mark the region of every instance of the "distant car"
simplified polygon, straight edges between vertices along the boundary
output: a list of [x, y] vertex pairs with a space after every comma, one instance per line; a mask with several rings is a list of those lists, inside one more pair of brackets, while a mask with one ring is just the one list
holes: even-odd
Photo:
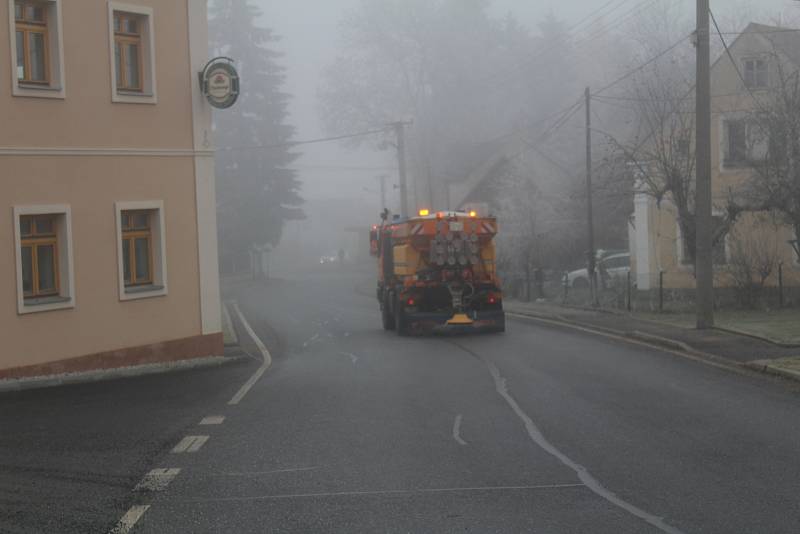
[[319, 260], [319, 265], [333, 264], [338, 262], [338, 258], [335, 256], [331, 255], [327, 255], [325, 256], [321, 256]]
[[[597, 270], [599, 275], [599, 279], [602, 280], [603, 285], [607, 286], [615, 280], [625, 278], [630, 270], [630, 252], [611, 254], [597, 260]], [[568, 286], [577, 289], [584, 289], [589, 287], [588, 268], [577, 269], [566, 274]]]

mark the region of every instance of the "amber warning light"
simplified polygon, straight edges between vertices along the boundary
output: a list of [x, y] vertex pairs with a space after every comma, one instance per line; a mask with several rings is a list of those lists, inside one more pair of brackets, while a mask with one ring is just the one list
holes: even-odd
[[428, 216], [430, 213], [431, 212], [427, 209], [420, 209], [419, 211], [419, 215], [422, 216]]

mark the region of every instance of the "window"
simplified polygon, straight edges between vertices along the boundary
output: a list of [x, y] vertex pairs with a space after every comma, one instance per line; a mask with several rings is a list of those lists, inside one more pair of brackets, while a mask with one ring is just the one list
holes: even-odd
[[746, 87], [751, 88], [763, 88], [767, 87], [769, 82], [768, 69], [768, 62], [764, 59], [745, 59], [743, 62], [743, 74]]
[[20, 96], [52, 97], [64, 98], [62, 63], [63, 59], [61, 32], [60, 0], [9, 0], [11, 32], [13, 36], [11, 44], [13, 75], [13, 95]]
[[114, 12], [115, 63], [117, 87], [118, 91], [129, 91], [142, 92], [142, 37], [141, 32], [142, 24], [141, 17], [126, 13]]
[[15, 231], [17, 243], [18, 312], [22, 314], [37, 311], [43, 311], [74, 306], [72, 271], [72, 259], [70, 247], [71, 235], [68, 207], [52, 206], [34, 206], [14, 208]]
[[28, 83], [45, 84], [49, 83], [48, 52], [48, 25], [46, 9], [40, 4], [29, 2], [19, 2], [15, 2], [15, 17], [16, 35], [17, 77], [19, 82]]
[[23, 286], [23, 294], [25, 299], [57, 295], [59, 280], [57, 252], [58, 242], [55, 230], [56, 224], [54, 215], [32, 215], [20, 217], [21, 254]]
[[159, 201], [140, 201], [138, 202], [118, 202], [116, 206], [118, 234], [119, 284], [120, 300], [128, 300], [156, 296], [166, 295], [166, 258], [164, 232], [163, 203]]
[[128, 210], [121, 213], [122, 234], [122, 246], [124, 283], [126, 288], [134, 286], [152, 284], [152, 237], [150, 219], [152, 214], [148, 211], [138, 211]]
[[141, 6], [109, 2], [109, 24], [112, 79], [112, 101], [130, 103], [156, 103], [156, 98], [153, 17], [153, 9]]
[[741, 165], [747, 162], [747, 135], [746, 120], [729, 120], [725, 122], [725, 126], [727, 139], [725, 154], [725, 166]]

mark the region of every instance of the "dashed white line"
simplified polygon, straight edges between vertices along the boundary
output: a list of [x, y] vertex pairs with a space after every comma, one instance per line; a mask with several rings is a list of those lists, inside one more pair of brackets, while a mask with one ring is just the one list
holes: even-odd
[[117, 524], [110, 532], [109, 534], [129, 534], [138, 521], [150, 507], [149, 505], [138, 505], [130, 508]]
[[461, 445], [467, 445], [467, 442], [463, 440], [460, 436], [460, 428], [462, 420], [462, 415], [458, 414], [455, 418], [452, 433], [454, 440]]
[[207, 416], [200, 421], [199, 425], [219, 425], [223, 423], [226, 417], [223, 416]]
[[303, 348], [305, 348], [316, 341], [320, 337], [319, 333], [315, 333], [310, 339], [303, 343]]
[[272, 359], [271, 355], [264, 344], [255, 333], [239, 308], [238, 303], [234, 302], [233, 305], [235, 311], [246, 331], [258, 348], [262, 355], [263, 359], [263, 363], [232, 398], [227, 405], [237, 405], [264, 373], [272, 365]]
[[181, 468], [165, 468], [161, 469], [154, 469], [147, 473], [135, 488], [134, 491], [152, 491], [152, 492], [164, 490], [180, 472]]
[[208, 440], [210, 436], [204, 435], [194, 435], [185, 437], [170, 451], [173, 453], [193, 453], [198, 451]]

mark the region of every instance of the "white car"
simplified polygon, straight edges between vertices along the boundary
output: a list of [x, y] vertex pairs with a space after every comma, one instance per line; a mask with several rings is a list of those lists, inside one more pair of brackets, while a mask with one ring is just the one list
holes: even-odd
[[[630, 253], [617, 253], [598, 259], [597, 264], [597, 272], [604, 286], [607, 286], [616, 279], [624, 279], [630, 271]], [[572, 271], [566, 274], [568, 287], [580, 289], [589, 287], [588, 269], [584, 268]]]

